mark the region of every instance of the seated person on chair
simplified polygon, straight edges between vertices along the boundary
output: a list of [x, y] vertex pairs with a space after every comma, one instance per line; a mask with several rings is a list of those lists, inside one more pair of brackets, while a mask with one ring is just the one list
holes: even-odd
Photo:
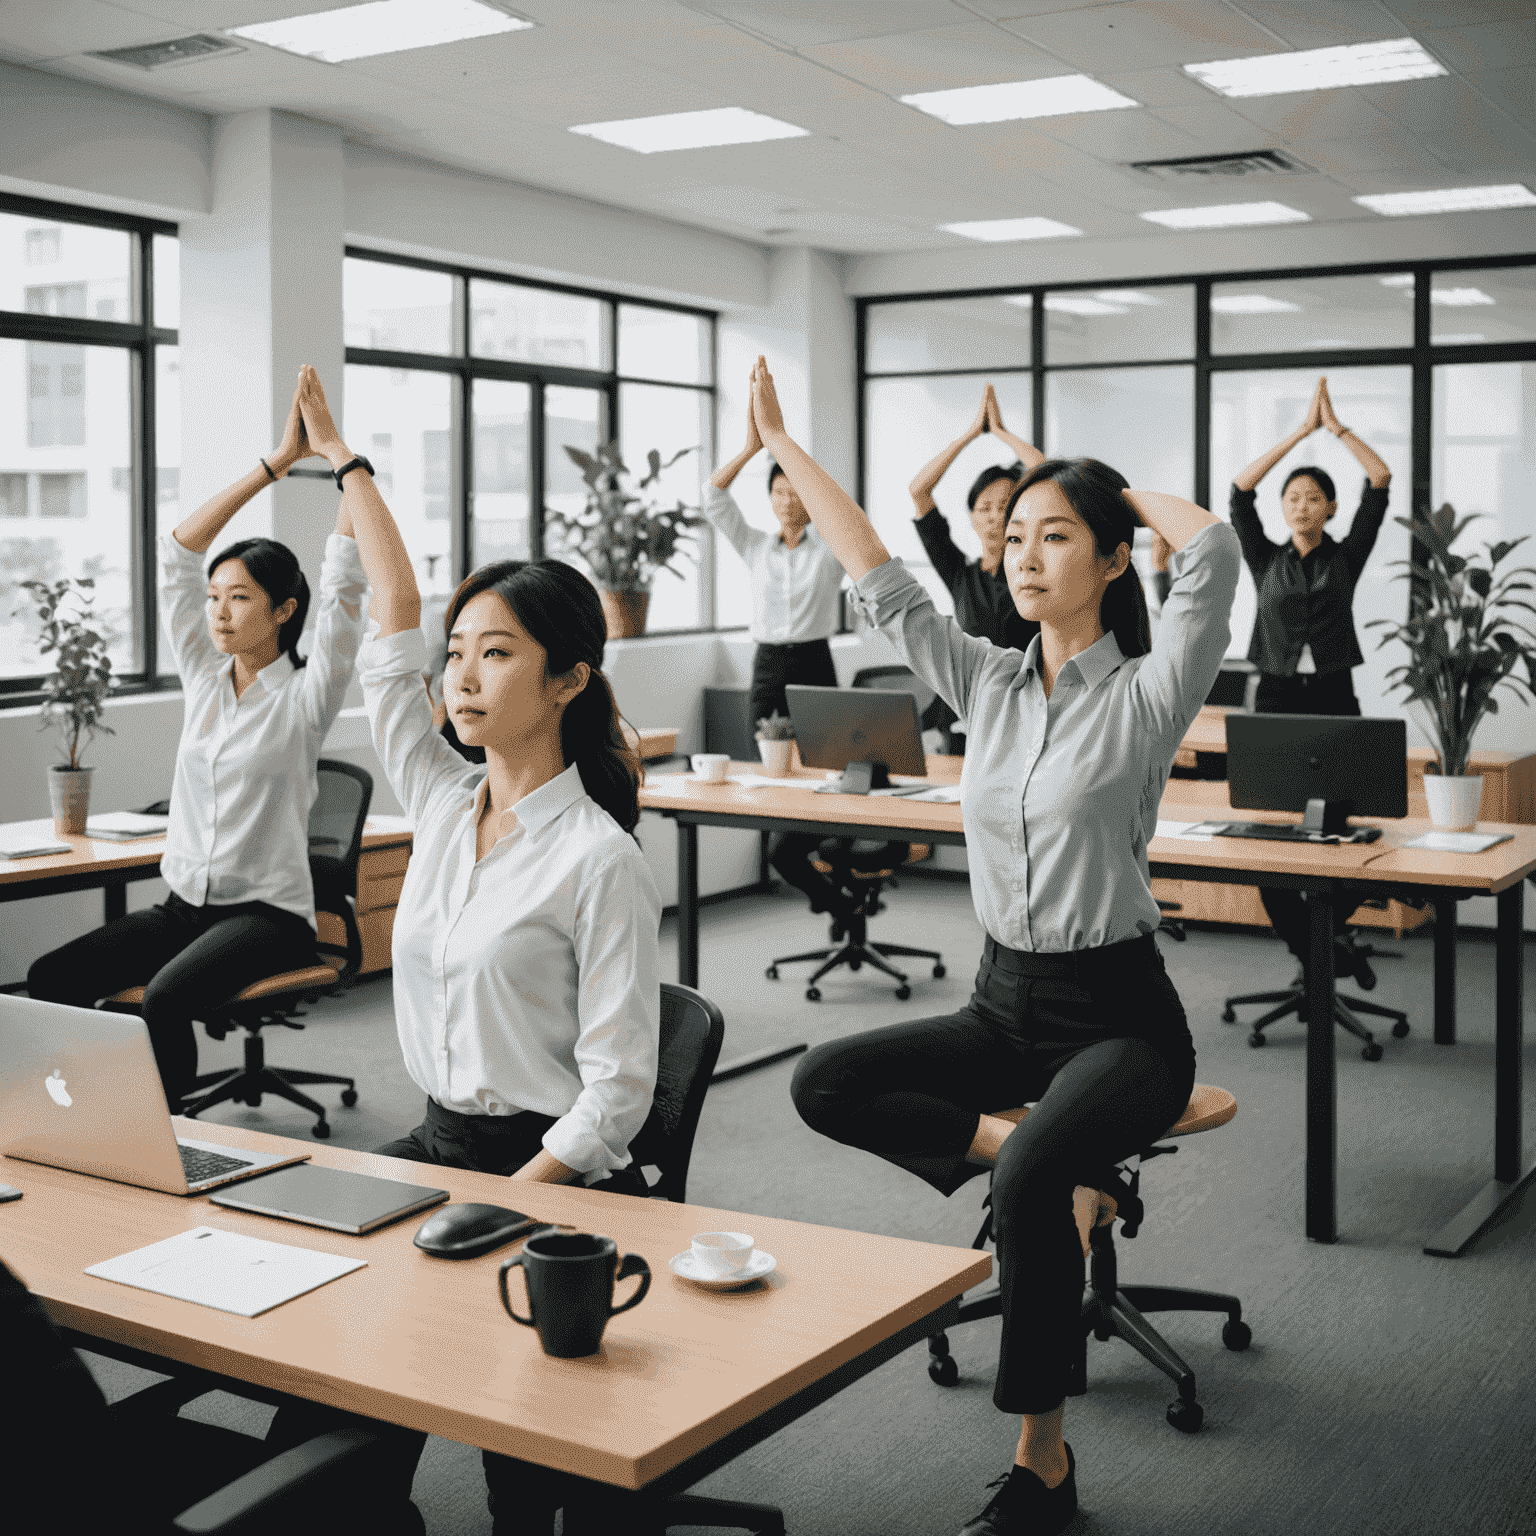
[[[1229, 528], [1179, 496], [1132, 490], [1121, 476], [1096, 460], [1046, 460], [1022, 480], [1010, 507], [1003, 566], [1016, 607], [1042, 629], [1023, 654], [965, 634], [884, 546], [863, 512], [787, 434], [770, 375], [760, 358], [752, 380], [758, 431], [795, 480], [811, 516], [854, 580], [854, 600], [913, 670], [972, 724], [962, 799], [977, 914], [987, 935], [974, 998], [958, 1013], [853, 1035], [812, 1049], [795, 1072], [791, 1095], [807, 1124], [838, 1141], [872, 1151], [949, 1194], [990, 1166], [1004, 1327], [994, 1404], [1024, 1417], [1014, 1467], [987, 1508], [962, 1526], [966, 1536], [1049, 1536], [1064, 1529], [1076, 1512], [1075, 1464], [1061, 1432], [1064, 1403], [1081, 1340], [1084, 1251], [1074, 1205], [1077, 1186], [1162, 1135], [1189, 1104], [1195, 1055], [1183, 1007], [1159, 957], [1146, 851], [1174, 752], [1210, 688], [1224, 655], [1241, 554]], [[1130, 551], [1138, 522], [1162, 533], [1180, 566], [1155, 647]], [[1017, 1125], [991, 1111], [1033, 1102]]]
[[[611, 686], [602, 671], [607, 626], [597, 592], [578, 570], [555, 560], [494, 562], [464, 580], [447, 608], [446, 704], [463, 743], [485, 748], [485, 765], [468, 764], [433, 727], [416, 580], [403, 540], [370, 474], [355, 469], [343, 480], [379, 631], [363, 647], [359, 669], [376, 752], [416, 832], [394, 926], [392, 954], [397, 1027], [407, 1071], [428, 1097], [424, 1123], [378, 1150], [380, 1154], [550, 1183], [583, 1182], [643, 1197], [647, 1188], [627, 1149], [652, 1108], [659, 1042], [658, 891], [633, 833], [639, 818], [640, 758], [624, 739]], [[534, 1530], [532, 1508], [543, 1508], [547, 1533], [559, 1498], [550, 1476], [488, 1453], [485, 1463], [497, 1533]], [[300, 397], [310, 438], [338, 468], [350, 460], [313, 369], [306, 368]]]
[[[1239, 473], [1232, 486], [1229, 514], [1257, 589], [1257, 609], [1248, 658], [1260, 670], [1255, 712], [1358, 716], [1362, 713], [1352, 687], [1351, 670], [1364, 662], [1352, 616], [1352, 596], [1378, 536], [1387, 508], [1391, 472], [1378, 455], [1335, 415], [1324, 377], [1320, 377], [1303, 424]], [[1321, 427], [1333, 434], [1364, 469], [1367, 477], [1349, 532], [1337, 543], [1324, 529], [1337, 512], [1334, 482], [1324, 470], [1311, 465], [1292, 468], [1282, 487], [1281, 506], [1290, 537], [1280, 544], [1266, 537], [1256, 509], [1256, 487], [1285, 456]], [[1261, 889], [1259, 894], [1273, 927], [1304, 968], [1309, 948], [1309, 921], [1303, 892]], [[1376, 981], [1367, 961], [1342, 941], [1336, 945], [1336, 969], [1370, 988]], [[1342, 935], [1352, 912], [1341, 905], [1336, 914], [1336, 929]]]
[[[752, 603], [751, 634], [755, 644], [750, 695], [750, 718], [755, 721], [777, 714], [789, 717], [785, 685], [839, 686], [828, 639], [836, 630], [843, 569], [814, 528], [790, 479], [776, 462], [769, 466], [768, 490], [779, 532], [770, 534], [749, 525], [728, 489], [763, 446], [750, 416], [744, 449], [712, 474], [703, 508], [705, 516], [747, 564], [751, 579]], [[770, 862], [780, 877], [809, 896], [812, 910], [846, 916], [852, 899], [810, 863], [822, 840], [817, 835], [775, 833], [770, 845]]]
[[250, 984], [272, 974], [315, 965], [316, 922], [306, 823], [318, 789], [316, 766], [324, 740], [341, 708], [362, 634], [363, 575], [344, 502], [324, 554], [312, 651], [306, 659], [296, 649], [310, 601], [308, 583], [291, 550], [266, 538], [240, 540], [221, 551], [203, 572], [200, 558], [239, 509], [315, 449], [303, 436], [296, 396], [277, 451], [160, 538], [159, 604], [185, 700], [161, 874], [171, 888], [166, 902], [115, 921], [38, 959], [28, 973], [33, 998], [87, 1007], [128, 987], [144, 985], [143, 1011], [169, 1105], [175, 1113], [196, 1082], [197, 1050], [192, 1021]]
[[[965, 432], [920, 470], [910, 485], [916, 530], [936, 574], [952, 595], [955, 619], [966, 633], [987, 639], [997, 646], [1025, 648], [1040, 626], [1017, 615], [1002, 569], [1006, 508], [1021, 475], [1043, 461], [1043, 453], [1005, 428], [992, 384], [988, 383], [976, 417]], [[1013, 466], [990, 465], [979, 473], [966, 496], [971, 522], [983, 549], [979, 559], [968, 562], [951, 537], [947, 520], [938, 509], [933, 494], [943, 476], [964, 448], [988, 432], [1014, 450], [1019, 462]], [[965, 732], [949, 730], [957, 718], [942, 700], [936, 705], [940, 718], [924, 717], [947, 734], [950, 752], [964, 753]]]

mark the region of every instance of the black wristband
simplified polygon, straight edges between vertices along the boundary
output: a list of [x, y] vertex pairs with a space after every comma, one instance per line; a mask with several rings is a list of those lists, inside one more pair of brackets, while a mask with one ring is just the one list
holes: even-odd
[[266, 472], [271, 482], [275, 483], [279, 478], [271, 468], [265, 459], [261, 458], [259, 461]]
[[1338, 440], [1354, 430], [1346, 426], [1341, 428], [1334, 434]]
[[346, 474], [356, 468], [363, 468], [372, 478], [375, 472], [371, 463], [365, 456], [357, 455], [338, 468], [333, 473], [338, 489], [343, 489], [343, 480]]

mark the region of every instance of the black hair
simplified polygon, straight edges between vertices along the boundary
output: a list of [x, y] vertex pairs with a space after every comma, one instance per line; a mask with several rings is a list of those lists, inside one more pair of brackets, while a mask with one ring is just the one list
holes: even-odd
[[[1130, 483], [1110, 466], [1090, 458], [1044, 460], [1021, 480], [1008, 505], [1009, 519], [1024, 491], [1047, 480], [1055, 482], [1094, 537], [1097, 553], [1104, 558], [1113, 556], [1121, 544], [1133, 547], [1138, 518], [1121, 494]], [[1124, 572], [1107, 586], [1101, 601], [1099, 621], [1106, 633], [1113, 633], [1123, 655], [1129, 658], [1151, 653], [1151, 629], [1145, 595], [1133, 563], [1128, 563]]]
[[296, 600], [295, 612], [279, 628], [277, 637], [280, 650], [288, 655], [295, 668], [302, 668], [307, 660], [297, 653], [297, 643], [302, 634], [310, 601], [309, 586], [296, 557], [285, 545], [263, 537], [254, 537], [238, 541], [222, 550], [209, 564], [206, 575], [210, 581], [220, 564], [233, 559], [241, 560], [252, 579], [265, 592], [273, 611], [291, 598]]
[[1282, 497], [1292, 481], [1300, 477], [1311, 477], [1327, 501], [1334, 503], [1337, 499], [1334, 481], [1327, 472], [1317, 466], [1301, 466], [1292, 470], [1287, 476], [1281, 488]]
[[973, 512], [980, 495], [992, 484], [1000, 480], [1016, 483], [1022, 476], [1023, 468], [1021, 463], [1015, 462], [1013, 466], [1005, 467], [994, 464], [982, 470], [971, 485], [967, 497], [967, 508]]
[[566, 705], [561, 718], [561, 747], [565, 765], [577, 764], [586, 793], [631, 835], [639, 820], [638, 792], [643, 775], [638, 749], [627, 743], [610, 683], [601, 670], [607, 634], [606, 620], [596, 589], [582, 573], [559, 560], [545, 559], [530, 561], [506, 560], [483, 566], [461, 582], [445, 614], [445, 633], [451, 632], [465, 604], [484, 591], [493, 591], [505, 601], [524, 630], [546, 653], [546, 677], [562, 677], [584, 661], [591, 671], [584, 689]]
[[779, 476], [785, 474], [783, 467], [771, 458], [768, 462], [768, 472], [766, 486], [770, 494], [775, 480]]

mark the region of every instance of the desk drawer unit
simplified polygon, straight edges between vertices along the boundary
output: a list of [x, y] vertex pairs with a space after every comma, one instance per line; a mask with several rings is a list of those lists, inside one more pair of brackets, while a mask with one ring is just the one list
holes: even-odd
[[356, 904], [357, 921], [362, 944], [361, 974], [369, 974], [391, 966], [391, 945], [394, 916], [411, 851], [409, 843], [363, 849], [359, 859]]

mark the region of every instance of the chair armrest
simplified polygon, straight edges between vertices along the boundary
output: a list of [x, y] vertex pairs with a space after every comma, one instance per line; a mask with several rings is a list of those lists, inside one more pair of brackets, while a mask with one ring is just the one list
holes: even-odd
[[110, 1405], [108, 1412], [113, 1421], [123, 1423], [149, 1416], [174, 1417], [186, 1404], [219, 1388], [220, 1382], [199, 1372], [195, 1372], [158, 1382]]
[[290, 1502], [296, 1515], [314, 1495], [316, 1483], [334, 1476], [356, 1476], [359, 1469], [353, 1466], [385, 1443], [382, 1436], [361, 1426], [349, 1426], [321, 1435], [281, 1453], [181, 1513], [173, 1523], [173, 1530], [194, 1536], [236, 1536], [270, 1530]]

